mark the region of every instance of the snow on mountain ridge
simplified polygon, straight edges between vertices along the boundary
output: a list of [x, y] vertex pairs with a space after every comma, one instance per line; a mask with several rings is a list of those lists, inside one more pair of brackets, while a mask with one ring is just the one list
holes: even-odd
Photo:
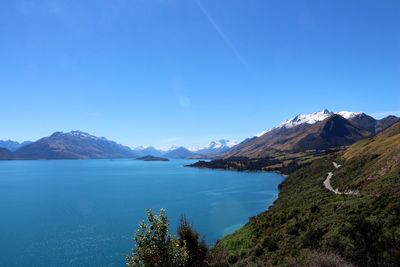
[[276, 127], [267, 130], [260, 133], [255, 136], [259, 137], [275, 129], [286, 128], [288, 129], [305, 123], [310, 124], [314, 124], [316, 123], [324, 120], [335, 114], [339, 115], [347, 119], [353, 118], [362, 114], [364, 113], [359, 112], [354, 112], [344, 111], [336, 112], [332, 112], [326, 109], [325, 109], [321, 111], [308, 114], [300, 114], [296, 116], [292, 119], [289, 119], [285, 121]]
[[223, 139], [216, 141], [214, 141], [210, 142], [209, 145], [201, 149], [219, 149], [225, 147], [230, 148], [236, 145], [238, 143], [234, 140], [230, 140]]
[[230, 148], [237, 145], [239, 143], [235, 140], [226, 140], [227, 142], [226, 141], [226, 146]]
[[354, 112], [344, 111], [340, 111], [342, 112], [338, 112], [334, 113], [337, 114], [347, 119], [353, 118], [362, 114], [364, 113], [360, 112]]
[[238, 144], [237, 141], [233, 140], [221, 139], [217, 141], [212, 141], [206, 146], [199, 148], [189, 148], [189, 150], [193, 152], [206, 153], [210, 153], [217, 152], [222, 150], [226, 150]]
[[292, 128], [296, 126], [304, 123], [311, 124], [324, 120], [329, 117], [333, 115], [334, 113], [326, 109], [323, 110], [319, 112], [315, 112], [310, 114], [300, 114], [295, 117], [296, 118], [290, 119], [285, 121], [276, 128]]
[[66, 132], [68, 133], [58, 132], [54, 133], [54, 135], [55, 135], [73, 136], [83, 138], [87, 138], [97, 140], [108, 140], [104, 137], [99, 137], [92, 135], [88, 133], [77, 130], [72, 130], [74, 131]]

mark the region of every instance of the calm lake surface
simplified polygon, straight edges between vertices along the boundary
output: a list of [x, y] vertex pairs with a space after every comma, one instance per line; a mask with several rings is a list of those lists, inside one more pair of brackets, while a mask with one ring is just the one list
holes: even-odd
[[198, 231], [205, 235], [209, 244], [243, 225], [248, 219], [266, 209], [276, 199], [278, 192], [277, 188], [283, 177], [274, 173], [255, 173], [223, 171], [189, 168], [182, 166], [194, 162], [189, 160], [175, 160], [168, 162], [146, 162], [131, 160], [60, 160], [56, 161], [0, 161], [0, 266], [125, 266], [125, 255], [130, 253], [133, 246], [131, 238], [140, 220], [145, 219], [147, 207], [157, 211], [161, 208], [166, 208], [171, 224], [171, 230], [174, 234], [181, 214], [186, 215]]

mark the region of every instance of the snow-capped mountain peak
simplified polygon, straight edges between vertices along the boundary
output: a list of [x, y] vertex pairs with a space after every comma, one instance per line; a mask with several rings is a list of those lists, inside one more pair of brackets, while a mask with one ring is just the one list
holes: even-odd
[[202, 148], [198, 149], [190, 150], [193, 152], [195, 152], [201, 154], [212, 154], [221, 153], [226, 151], [230, 148], [238, 144], [237, 143], [235, 140], [230, 140], [223, 139], [216, 141], [212, 141], [206, 146]]
[[52, 135], [55, 136], [68, 136], [81, 138], [85, 139], [102, 140], [107, 140], [106, 138], [102, 137], [98, 137], [82, 131], [76, 130], [72, 130], [72, 131], [64, 133], [62, 132], [56, 132]]
[[218, 149], [226, 147], [226, 148], [230, 148], [236, 145], [238, 143], [234, 140], [230, 140], [220, 139], [222, 140], [214, 141], [210, 142], [208, 146], [204, 147], [204, 149]]
[[302, 124], [314, 124], [318, 122], [322, 121], [330, 117], [335, 114], [339, 115], [347, 119], [353, 118], [362, 114], [364, 113], [356, 112], [343, 111], [337, 112], [332, 112], [326, 109], [325, 109], [321, 111], [308, 114], [300, 114], [291, 119], [289, 119], [285, 121], [276, 127], [267, 130], [260, 133], [255, 136], [259, 137], [275, 129], [285, 128], [287, 129], [295, 127]]
[[286, 120], [276, 127], [266, 130], [256, 135], [258, 137], [259, 137], [275, 129], [286, 128], [292, 128], [301, 124], [305, 123], [309, 124], [313, 124], [319, 121], [321, 121], [333, 115], [334, 113], [326, 109], [323, 110], [319, 112], [315, 112], [310, 114], [300, 114], [291, 119]]
[[335, 113], [345, 118], [346, 119], [350, 119], [358, 116], [364, 114], [361, 112], [354, 112], [344, 111], [340, 111], [342, 112], [337, 112]]
[[310, 114], [300, 114], [293, 118], [285, 121], [276, 128], [292, 128], [298, 125], [305, 123], [309, 124], [313, 124], [317, 122], [322, 121], [329, 117], [333, 115], [334, 113], [326, 109], [323, 110], [319, 112], [315, 112]]

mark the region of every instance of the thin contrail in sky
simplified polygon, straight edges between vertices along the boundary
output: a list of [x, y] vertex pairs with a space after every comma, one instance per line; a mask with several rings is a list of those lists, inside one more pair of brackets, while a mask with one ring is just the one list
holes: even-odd
[[213, 18], [202, 4], [200, 0], [194, 0], [200, 9], [214, 28], [226, 44], [232, 51], [237, 58], [251, 74], [252, 72], [249, 66], [242, 56], [240, 54], [236, 48], [228, 37], [222, 30]]

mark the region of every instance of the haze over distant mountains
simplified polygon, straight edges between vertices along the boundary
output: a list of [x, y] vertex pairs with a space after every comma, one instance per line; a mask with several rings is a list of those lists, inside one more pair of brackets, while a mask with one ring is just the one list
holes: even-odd
[[158, 157], [159, 156], [163, 156], [171, 158], [204, 158], [212, 157], [216, 155], [219, 155], [227, 151], [238, 143], [233, 140], [222, 139], [217, 141], [212, 141], [206, 146], [202, 148], [198, 149], [189, 149], [182, 146], [177, 147], [173, 147], [165, 151], [157, 149], [151, 146], [147, 147], [143, 147], [143, 146], [133, 149], [133, 152], [137, 155], [141, 157], [149, 155]]
[[315, 150], [319, 151], [333, 148], [337, 148], [350, 145], [361, 139], [370, 137], [399, 121], [400, 119], [394, 116], [389, 116], [380, 120], [375, 119], [367, 114], [358, 112], [333, 112], [326, 110], [309, 114], [301, 114], [284, 122], [276, 127], [267, 130], [238, 144], [234, 141], [225, 140], [214, 141], [202, 149], [190, 149], [183, 147], [174, 147], [165, 152], [151, 146], [132, 149], [102, 137], [98, 137], [79, 131], [73, 131], [66, 133], [58, 132], [34, 142], [27, 142], [21, 143], [10, 141], [0, 141], [0, 159], [91, 159], [114, 158], [132, 158], [148, 156], [175, 158], [225, 158], [236, 157], [261, 158], [279, 152], [289, 153]]
[[196, 153], [191, 151], [188, 149], [184, 147], [179, 147], [171, 150], [164, 154], [163, 156], [169, 158], [176, 158], [174, 159], [183, 158], [191, 158], [196, 156]]
[[0, 140], [0, 148], [4, 148], [12, 152], [17, 150], [22, 147], [32, 143], [31, 141], [25, 141], [21, 143], [15, 141], [9, 140], [4, 141]]
[[[22, 144], [12, 141], [5, 141], [0, 144], [0, 159], [93, 159], [116, 158], [133, 158], [149, 156], [160, 157], [162, 156], [170, 158], [203, 158], [208, 156], [199, 153], [195, 150], [190, 150], [183, 147], [174, 147], [166, 151], [159, 150], [153, 147], [139, 147], [133, 149], [102, 137], [97, 137], [81, 131], [73, 131], [66, 133], [60, 132], [56, 132], [50, 136], [42, 138], [35, 142], [25, 142]], [[234, 141], [221, 140], [217, 142], [211, 142], [209, 146], [200, 150], [212, 154], [216, 154], [222, 151], [225, 152], [229, 145], [235, 143]]]
[[214, 141], [210, 142], [208, 146], [205, 147], [194, 151], [195, 152], [198, 154], [209, 155], [213, 155], [223, 153], [227, 151], [231, 148], [238, 144], [237, 143], [237, 142], [232, 140], [228, 140], [223, 139], [216, 141]]

